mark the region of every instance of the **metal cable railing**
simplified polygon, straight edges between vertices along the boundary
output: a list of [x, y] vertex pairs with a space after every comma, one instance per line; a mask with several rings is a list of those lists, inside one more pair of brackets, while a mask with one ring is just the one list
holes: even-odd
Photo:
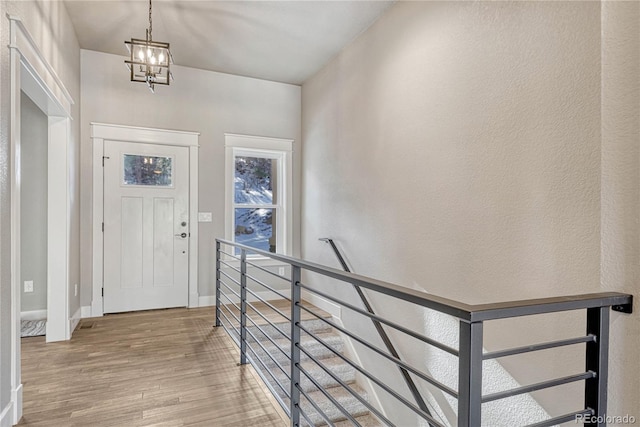
[[[291, 425], [333, 425], [344, 422], [357, 426], [366, 424], [361, 417], [369, 415], [382, 425], [398, 425], [395, 414], [369, 399], [358, 381], [367, 380], [373, 388], [431, 426], [457, 425], [461, 427], [476, 427], [482, 425], [482, 404], [567, 384], [582, 382], [584, 386], [584, 405], [565, 414], [529, 424], [538, 427], [552, 426], [590, 415], [592, 420], [605, 419], [607, 386], [609, 319], [611, 309], [626, 313], [631, 313], [632, 295], [616, 293], [601, 293], [490, 304], [471, 305], [309, 262], [260, 250], [228, 241], [216, 239], [216, 326], [222, 326], [240, 348], [240, 362], [253, 364], [262, 379], [291, 419]], [[585, 371], [483, 395], [482, 389], [483, 361], [584, 344]], [[457, 349], [435, 337], [409, 328], [392, 319], [345, 302], [312, 284], [313, 275], [355, 286], [416, 307], [452, 316], [458, 323], [458, 344]], [[490, 352], [483, 351], [483, 324], [491, 320], [586, 309], [586, 335]], [[400, 358], [398, 352], [385, 345], [381, 348], [347, 325], [341, 324], [302, 299], [302, 291], [309, 296], [316, 295], [374, 323], [389, 338], [385, 329], [457, 359], [457, 387], [432, 375], [422, 364], [416, 365]], [[410, 397], [384, 380], [379, 366], [367, 366], [343, 351], [341, 337], [347, 338], [386, 364], [392, 365], [404, 372], [414, 386]], [[445, 420], [442, 415], [426, 407], [426, 398], [435, 391], [457, 400], [457, 420]], [[290, 274], [275, 273], [251, 258], [247, 261], [248, 254], [271, 259], [288, 267]], [[345, 371], [352, 372], [348, 378], [343, 377]], [[337, 368], [338, 362], [346, 367]]]
[[[383, 320], [377, 316], [375, 316], [375, 312], [360, 286], [353, 284], [354, 288], [365, 308], [377, 332], [389, 353], [396, 359], [401, 360], [400, 356], [392, 343], [390, 338], [382, 326]], [[432, 415], [418, 388], [405, 367], [399, 365], [398, 368], [415, 401], [421, 410], [430, 416]], [[345, 272], [351, 272], [344, 258], [332, 238], [320, 238], [319, 240], [329, 244], [342, 267]]]

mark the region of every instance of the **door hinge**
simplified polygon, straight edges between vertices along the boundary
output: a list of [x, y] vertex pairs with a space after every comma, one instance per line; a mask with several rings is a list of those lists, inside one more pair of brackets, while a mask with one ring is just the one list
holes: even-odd
[[102, 297], [104, 297], [104, 288], [101, 288], [102, 292]]
[[105, 164], [105, 159], [109, 159], [111, 158], [107, 156], [103, 156], [102, 159], [102, 165], [104, 168]]
[[104, 234], [104, 227], [105, 229], [104, 223], [103, 221], [102, 224], [102, 231]]

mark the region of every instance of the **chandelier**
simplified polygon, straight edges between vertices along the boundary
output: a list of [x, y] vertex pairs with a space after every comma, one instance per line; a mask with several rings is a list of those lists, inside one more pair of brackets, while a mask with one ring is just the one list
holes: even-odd
[[129, 41], [124, 42], [130, 54], [130, 59], [124, 60], [130, 72], [130, 80], [136, 82], [142, 82], [146, 83], [152, 93], [156, 84], [165, 85], [169, 85], [173, 77], [170, 71], [170, 66], [173, 62], [169, 43], [153, 41], [152, 36], [152, 5], [151, 0], [149, 0], [149, 27], [146, 31], [146, 36], [145, 40], [133, 38]]

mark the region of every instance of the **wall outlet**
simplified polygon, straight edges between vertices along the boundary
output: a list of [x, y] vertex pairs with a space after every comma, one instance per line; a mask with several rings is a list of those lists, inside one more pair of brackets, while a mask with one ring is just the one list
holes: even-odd
[[74, 287], [74, 296], [78, 296], [78, 284], [75, 284]]
[[24, 284], [24, 291], [25, 293], [29, 293], [34, 292], [34, 286], [33, 281], [25, 281]]
[[285, 274], [285, 267], [279, 267], [279, 272], [278, 274], [282, 276]]

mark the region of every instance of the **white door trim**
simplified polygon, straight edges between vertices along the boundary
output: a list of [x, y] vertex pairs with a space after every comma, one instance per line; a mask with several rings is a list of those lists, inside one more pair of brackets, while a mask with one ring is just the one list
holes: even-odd
[[48, 226], [47, 285], [48, 303], [47, 342], [70, 339], [69, 318], [69, 296], [68, 287], [70, 204], [68, 172], [68, 149], [70, 138], [71, 106], [75, 103], [64, 85], [44, 56], [20, 19], [9, 15], [10, 29], [10, 102], [11, 234], [11, 325], [12, 335], [11, 366], [11, 389], [12, 423], [16, 425], [22, 416], [22, 402], [20, 329], [21, 295], [20, 270], [20, 155], [21, 91], [25, 92], [48, 117], [49, 134], [48, 139], [48, 200], [57, 200], [56, 205], [48, 204]]
[[102, 229], [104, 206], [102, 157], [104, 152], [104, 144], [110, 141], [120, 141], [136, 143], [145, 143], [189, 147], [189, 230], [190, 234], [189, 249], [189, 270], [188, 299], [190, 308], [199, 307], [198, 280], [198, 180], [199, 132], [193, 132], [158, 129], [98, 123], [91, 123], [91, 136], [93, 143], [93, 223], [92, 227], [93, 241], [92, 295], [91, 316], [96, 317], [104, 315], [102, 294], [103, 284], [103, 236]]

